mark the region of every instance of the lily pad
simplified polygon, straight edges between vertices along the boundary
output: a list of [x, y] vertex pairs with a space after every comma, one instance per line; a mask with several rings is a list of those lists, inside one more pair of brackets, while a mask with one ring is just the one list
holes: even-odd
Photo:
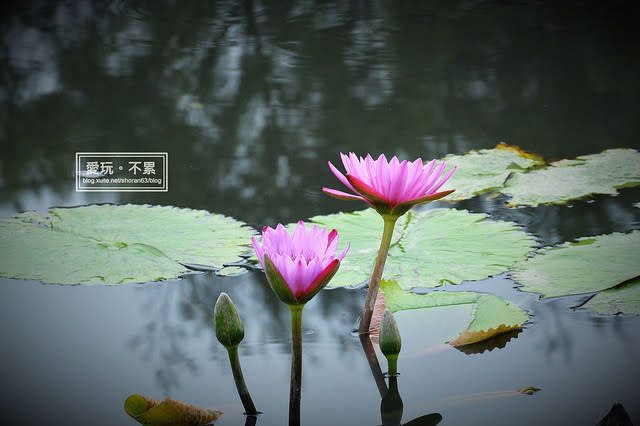
[[217, 276], [238, 276], [244, 274], [249, 271], [248, 270], [248, 269], [242, 267], [236, 266], [230, 266], [222, 268], [216, 271]]
[[[512, 223], [492, 221], [484, 214], [452, 209], [411, 211], [397, 221], [384, 272], [384, 279], [396, 281], [403, 290], [418, 287], [433, 288], [447, 283], [456, 284], [466, 280], [478, 280], [507, 271], [513, 264], [526, 257], [535, 245], [533, 238]], [[370, 277], [382, 234], [383, 221], [373, 209], [354, 212], [312, 217], [311, 222], [339, 230], [341, 247], [350, 242], [351, 248], [329, 286], [334, 287], [352, 287], [365, 283]]]
[[547, 168], [524, 173], [514, 174], [507, 182], [502, 192], [512, 197], [508, 204], [512, 206], [523, 205], [535, 206], [554, 203], [561, 204], [570, 200], [582, 198], [592, 194], [605, 194], [616, 195], [619, 188], [634, 186], [640, 185], [640, 153], [632, 149], [611, 149], [598, 154], [587, 155], [571, 160], [561, 160], [553, 163]]
[[484, 149], [477, 151], [471, 151], [463, 155], [452, 155], [444, 158], [448, 166], [457, 166], [457, 170], [449, 181], [444, 185], [443, 190], [456, 189], [454, 193], [447, 196], [441, 201], [455, 201], [464, 200], [480, 194], [494, 190], [501, 190], [508, 176], [515, 172], [523, 172], [534, 167], [545, 165], [544, 159], [526, 152], [517, 147], [502, 143], [491, 149]]
[[202, 211], [172, 207], [137, 205], [94, 205], [74, 208], [55, 208], [50, 210], [51, 217], [44, 217], [31, 211], [0, 222], [0, 275], [9, 278], [38, 279], [46, 283], [71, 284], [118, 284], [128, 282], [143, 282], [174, 278], [191, 271], [181, 264], [206, 265], [215, 268], [240, 260], [239, 256], [248, 250], [248, 242], [253, 233], [252, 229], [230, 218]]
[[597, 292], [611, 288], [640, 275], [640, 255], [638, 251], [640, 244], [640, 231], [636, 230], [628, 234], [616, 233], [579, 239], [575, 242], [570, 242], [554, 247], [542, 249], [533, 257], [516, 265], [511, 276], [522, 285], [522, 290], [541, 294], [544, 297], [550, 297]]
[[125, 401], [124, 407], [127, 414], [140, 423], [146, 425], [160, 425], [191, 426], [208, 424], [220, 417], [223, 413], [219, 411], [199, 407], [167, 398], [162, 401], [134, 394], [129, 396]]
[[226, 263], [238, 261], [239, 255], [247, 251], [250, 239], [255, 233], [252, 228], [232, 218], [216, 214], [212, 214], [204, 210], [197, 210], [167, 206], [129, 205], [93, 205], [76, 208], [56, 208], [49, 210], [53, 216], [52, 223], [54, 227], [65, 232], [69, 232], [102, 240], [130, 243], [143, 243], [158, 248], [169, 257], [179, 262], [184, 263], [214, 266], [219, 269]]
[[597, 294], [585, 303], [578, 307], [580, 309], [591, 309], [606, 315], [613, 315], [621, 313], [640, 315], [640, 277], [634, 279], [629, 282], [617, 287], [612, 288], [601, 292]]
[[[436, 291], [426, 294], [416, 294], [402, 290], [396, 282], [383, 280], [381, 284], [381, 294], [384, 299], [384, 303], [394, 314], [400, 326], [400, 332], [403, 333], [403, 323], [418, 323], [424, 337], [420, 339], [422, 346], [427, 338], [431, 344], [448, 343], [455, 347], [459, 347], [476, 343], [510, 331], [521, 329], [524, 323], [529, 320], [528, 314], [517, 306], [494, 295], [472, 292], [450, 292]], [[432, 341], [435, 336], [440, 341]]]

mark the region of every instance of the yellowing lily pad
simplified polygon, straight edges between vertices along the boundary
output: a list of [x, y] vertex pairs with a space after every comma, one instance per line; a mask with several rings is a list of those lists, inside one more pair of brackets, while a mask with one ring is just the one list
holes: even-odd
[[610, 149], [598, 154], [581, 156], [573, 160], [563, 160], [552, 163], [549, 167], [524, 173], [515, 174], [507, 181], [502, 193], [511, 196], [510, 206], [522, 205], [537, 206], [541, 204], [560, 203], [565, 203], [570, 200], [582, 198], [592, 194], [606, 194], [615, 195], [620, 188], [640, 185], [640, 153], [632, 149]]
[[422, 295], [403, 291], [396, 282], [383, 280], [381, 284], [381, 294], [387, 307], [394, 313], [402, 334], [404, 328], [416, 325], [421, 330], [420, 346], [433, 345], [446, 342], [455, 347], [460, 347], [476, 343], [506, 332], [521, 329], [524, 323], [529, 320], [528, 314], [517, 306], [494, 295], [471, 292], [448, 292], [436, 291]]
[[[488, 219], [487, 215], [452, 209], [411, 211], [397, 221], [384, 273], [384, 279], [396, 281], [403, 290], [418, 287], [437, 287], [447, 283], [457, 284], [466, 280], [478, 280], [507, 271], [513, 264], [525, 258], [535, 245], [533, 238], [510, 222], [499, 222]], [[311, 222], [338, 230], [342, 248], [350, 241], [351, 248], [329, 286], [334, 287], [358, 286], [369, 279], [380, 242], [383, 224], [381, 217], [372, 209], [349, 213], [342, 213], [311, 218]]]
[[542, 249], [533, 257], [516, 265], [511, 276], [522, 285], [521, 290], [539, 293], [544, 297], [552, 297], [595, 292], [608, 289], [640, 275], [640, 231], [636, 230], [628, 234], [616, 233], [594, 237], [582, 238], [575, 242], [565, 243], [560, 246]]
[[117, 284], [129, 282], [143, 282], [174, 278], [191, 271], [181, 264], [206, 265], [216, 269], [240, 260], [240, 255], [248, 251], [248, 242], [254, 231], [242, 223], [226, 217], [202, 211], [169, 207], [138, 205], [95, 205], [83, 207], [50, 209], [51, 217], [44, 217], [31, 211], [0, 222], [0, 276], [11, 278], [36, 279], [47, 283], [70, 284]]
[[447, 196], [441, 201], [455, 201], [464, 200], [480, 194], [494, 190], [501, 190], [506, 179], [514, 172], [523, 172], [534, 167], [545, 165], [544, 159], [526, 152], [517, 147], [502, 143], [491, 149], [484, 149], [477, 151], [471, 151], [463, 155], [456, 155], [448, 156], [443, 159], [447, 163], [447, 167], [458, 166], [453, 175], [444, 186], [442, 190], [457, 189], [454, 193]]
[[127, 414], [140, 423], [146, 425], [154, 425], [192, 426], [208, 424], [220, 417], [223, 413], [219, 411], [203, 408], [181, 402], [168, 398], [162, 401], [134, 394], [129, 396], [125, 402], [124, 407]]

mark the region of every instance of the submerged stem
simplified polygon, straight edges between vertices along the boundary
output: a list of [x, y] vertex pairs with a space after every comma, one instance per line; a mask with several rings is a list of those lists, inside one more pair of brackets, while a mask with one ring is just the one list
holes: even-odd
[[288, 305], [291, 312], [292, 336], [292, 353], [291, 376], [290, 390], [289, 413], [289, 426], [300, 426], [300, 410], [301, 388], [302, 362], [302, 312], [304, 304], [300, 305]]
[[238, 351], [238, 345], [227, 348], [232, 371], [237, 389], [247, 415], [255, 415], [259, 413], [256, 409], [245, 382], [239, 360]]
[[[383, 425], [401, 425], [403, 410], [403, 402], [400, 396], [398, 389], [397, 376], [391, 376], [389, 379], [389, 387], [388, 392], [382, 399], [380, 408], [381, 410], [381, 419]], [[416, 422], [413, 421], [406, 424], [419, 424], [434, 425], [439, 422], [431, 422], [424, 423], [420, 421]]]
[[387, 392], [387, 387], [384, 376], [381, 369], [371, 340], [368, 334], [361, 334], [359, 337], [373, 376], [375, 382], [378, 388], [381, 398], [385, 396]]
[[391, 215], [383, 215], [384, 223], [383, 233], [376, 261], [369, 284], [368, 292], [363, 311], [363, 313], [359, 327], [359, 333], [364, 334], [369, 332], [371, 320], [377, 295], [379, 288], [381, 279], [388, 253], [396, 221], [399, 216]]

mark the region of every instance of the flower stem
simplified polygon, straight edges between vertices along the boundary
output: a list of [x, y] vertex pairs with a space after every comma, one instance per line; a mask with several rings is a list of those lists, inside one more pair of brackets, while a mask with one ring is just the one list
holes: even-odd
[[244, 380], [238, 354], [238, 345], [227, 348], [232, 371], [237, 389], [245, 410], [245, 414], [250, 415], [255, 415], [259, 413], [256, 409]]
[[359, 333], [364, 334], [369, 332], [371, 320], [377, 295], [379, 288], [381, 279], [388, 253], [396, 221], [399, 216], [391, 215], [383, 215], [384, 223], [383, 233], [376, 261], [369, 284], [368, 292], [363, 311], [363, 313], [359, 327]]
[[289, 413], [289, 426], [300, 426], [300, 410], [301, 388], [302, 364], [302, 312], [304, 304], [300, 305], [288, 305], [291, 312], [292, 336], [292, 353], [291, 376], [290, 390]]
[[398, 356], [396, 354], [395, 356], [391, 356], [387, 357], [388, 365], [388, 375], [391, 377], [397, 376], [397, 360]]

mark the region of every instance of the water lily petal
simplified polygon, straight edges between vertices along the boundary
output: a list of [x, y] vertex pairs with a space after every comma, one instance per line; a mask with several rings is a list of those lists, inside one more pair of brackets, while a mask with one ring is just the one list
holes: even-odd
[[262, 246], [261, 247], [259, 243], [255, 237], [252, 237], [252, 243], [257, 257], [264, 269], [264, 260], [263, 262], [264, 252]]
[[325, 253], [325, 255], [333, 256], [334, 258], [335, 254], [335, 250], [336, 251], [339, 238], [338, 233], [334, 228], [329, 234], [327, 238], [327, 243]]
[[363, 181], [356, 177], [352, 175], [347, 175], [347, 177], [352, 184], [357, 190], [357, 192], [361, 194], [366, 198], [374, 202], [378, 201], [382, 202], [389, 203], [389, 201], [385, 196], [380, 193]]
[[360, 200], [365, 201], [365, 198], [361, 196], [357, 195], [350, 194], [340, 191], [324, 187], [321, 189], [327, 194], [334, 197], [339, 199], [350, 200]]
[[330, 169], [338, 179], [350, 189], [355, 192], [356, 192], [354, 188], [351, 185], [343, 174], [329, 161], [328, 164]]
[[346, 248], [343, 251], [338, 257], [339, 260], [342, 261], [346, 255], [350, 248], [350, 243], [348, 243]]
[[359, 157], [352, 151], [348, 154], [340, 154], [347, 175], [340, 173], [330, 162], [330, 169], [354, 194], [350, 194], [327, 188], [323, 188], [324, 192], [337, 198], [348, 200], [362, 200], [370, 204], [382, 215], [390, 214], [399, 215], [403, 214], [414, 205], [436, 200], [451, 192], [438, 193], [438, 196], [432, 197], [453, 174], [455, 167], [443, 176], [446, 165], [444, 161], [436, 166], [436, 159], [432, 160], [425, 165], [420, 158], [410, 162], [405, 160], [400, 162], [395, 155], [389, 162], [383, 153], [375, 160], [368, 153], [365, 158]]
[[446, 191], [429, 195], [402, 203], [394, 207], [393, 211], [397, 214], [403, 214], [412, 207], [416, 205], [423, 204], [428, 202], [435, 201], [444, 197], [455, 191], [455, 189]]
[[309, 300], [323, 288], [325, 287], [337, 271], [340, 264], [340, 262], [338, 259], [334, 259], [330, 264], [325, 267], [322, 271], [308, 287], [305, 293], [302, 297], [298, 299], [298, 303], [305, 303]]
[[423, 186], [422, 195], [427, 194], [430, 192], [429, 190], [436, 182], [440, 177], [441, 176], [443, 171], [446, 164], [445, 162], [441, 162], [439, 166], [436, 169], [430, 176], [429, 178]]
[[344, 258], [349, 247], [337, 258], [335, 254], [339, 238], [336, 230], [328, 232], [326, 228], [319, 228], [315, 223], [308, 229], [304, 221], [298, 221], [291, 235], [281, 223], [274, 228], [264, 227], [261, 244], [256, 237], [252, 238], [253, 247], [263, 267], [270, 285], [275, 294], [287, 304], [300, 304], [305, 303], [322, 288], [326, 285], [340, 262]]
[[434, 192], [441, 188], [444, 183], [448, 180], [456, 169], [458, 167], [453, 167], [437, 185], [432, 188], [431, 188], [430, 192]]
[[287, 283], [278, 269], [273, 263], [267, 253], [264, 254], [264, 268], [265, 274], [270, 285], [275, 294], [285, 303], [290, 304], [297, 304], [297, 301]]

